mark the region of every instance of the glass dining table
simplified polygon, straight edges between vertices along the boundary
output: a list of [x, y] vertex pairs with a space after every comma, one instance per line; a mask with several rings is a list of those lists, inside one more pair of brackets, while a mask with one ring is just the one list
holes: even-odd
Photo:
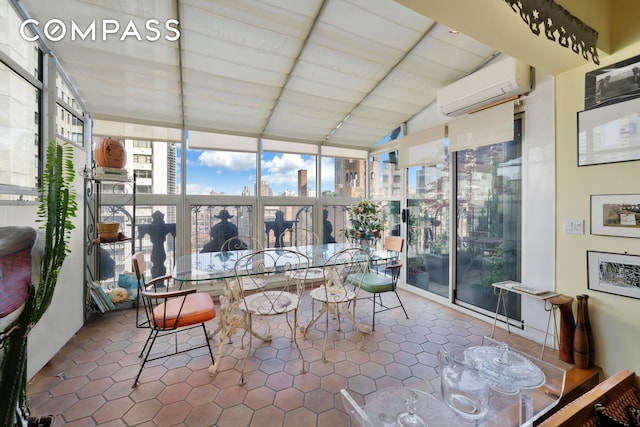
[[[210, 376], [214, 374], [217, 370], [224, 345], [238, 329], [244, 329], [244, 318], [239, 311], [239, 301], [235, 298], [231, 283], [236, 279], [235, 265], [237, 260], [252, 252], [251, 248], [240, 250], [189, 254], [178, 258], [173, 273], [174, 280], [181, 288], [185, 286], [207, 283], [217, 286], [220, 293], [220, 307], [218, 315], [218, 326], [210, 335], [220, 334], [219, 343], [214, 363], [209, 369]], [[310, 264], [298, 267], [306, 270], [304, 278], [308, 282], [323, 280], [323, 268], [328, 260], [335, 254], [343, 250], [355, 246], [351, 243], [328, 243], [330, 244], [297, 246], [281, 248], [271, 248], [266, 250], [275, 251], [285, 249], [297, 251], [307, 256]], [[367, 247], [367, 251], [371, 265], [397, 258], [399, 253]], [[257, 337], [265, 341], [271, 341], [271, 334], [263, 336], [253, 333]], [[278, 257], [279, 261], [287, 263], [286, 257]], [[260, 270], [256, 268], [256, 274], [260, 274]]]

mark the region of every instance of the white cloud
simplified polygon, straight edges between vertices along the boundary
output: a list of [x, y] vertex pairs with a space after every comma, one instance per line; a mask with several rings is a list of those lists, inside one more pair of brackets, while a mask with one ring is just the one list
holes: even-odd
[[250, 153], [242, 153], [219, 151], [203, 151], [198, 158], [198, 162], [203, 165], [208, 167], [219, 168], [236, 171], [251, 170], [255, 169], [256, 164], [255, 160], [257, 155]]
[[205, 185], [201, 183], [194, 183], [192, 184], [187, 184], [186, 188], [187, 194], [196, 195], [209, 195], [209, 194], [216, 189], [213, 186]]
[[284, 186], [285, 189], [297, 189], [298, 171], [306, 169], [308, 182], [310, 187], [315, 187], [316, 164], [314, 155], [307, 158], [296, 154], [285, 153], [280, 155], [276, 155], [270, 160], [263, 161], [262, 166], [263, 178], [271, 187], [278, 186]]
[[328, 187], [334, 188], [335, 178], [335, 158], [323, 157], [321, 159], [321, 163], [322, 181], [323, 187]]

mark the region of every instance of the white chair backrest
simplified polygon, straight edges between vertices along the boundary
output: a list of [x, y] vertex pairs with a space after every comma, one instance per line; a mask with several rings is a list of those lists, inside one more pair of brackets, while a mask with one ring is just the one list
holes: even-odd
[[[367, 250], [361, 247], [350, 247], [337, 252], [328, 258], [324, 265], [323, 271], [324, 277], [324, 283], [326, 288], [328, 301], [331, 293], [342, 298], [346, 296], [357, 297], [359, 290], [359, 278], [363, 276], [368, 271], [369, 263], [369, 254]], [[344, 292], [335, 292], [335, 289], [328, 289], [332, 287], [335, 288], [343, 288]], [[353, 277], [356, 279], [347, 281], [347, 276]]]
[[[240, 298], [244, 298], [245, 290], [252, 293], [269, 291], [269, 295], [264, 298], [265, 307], [261, 308], [264, 313], [281, 312], [288, 311], [289, 307], [279, 307], [276, 293], [293, 292], [298, 294], [300, 300], [304, 291], [304, 283], [310, 262], [307, 256], [294, 250], [277, 248], [272, 248], [253, 252], [240, 257], [235, 263], [234, 270], [236, 278], [233, 282], [236, 287], [233, 292]], [[265, 281], [270, 283], [265, 287]]]
[[262, 244], [255, 238], [247, 235], [237, 236], [228, 239], [222, 244], [221, 249], [222, 252], [231, 251], [244, 250], [248, 249], [253, 251], [262, 250], [263, 248]]
[[280, 236], [280, 240], [284, 246], [292, 246], [296, 247], [301, 246], [316, 245], [320, 245], [320, 240], [317, 234], [311, 230], [306, 228], [298, 227], [293, 227], [285, 230]]

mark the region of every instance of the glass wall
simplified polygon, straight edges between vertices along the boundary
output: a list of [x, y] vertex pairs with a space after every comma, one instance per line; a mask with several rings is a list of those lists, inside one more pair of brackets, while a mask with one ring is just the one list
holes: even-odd
[[316, 187], [316, 156], [299, 154], [271, 152], [262, 152], [261, 163], [261, 182], [260, 180], [261, 191], [260, 196], [312, 197], [316, 196], [317, 192]]
[[37, 185], [39, 173], [40, 121], [40, 108], [41, 90], [36, 87], [0, 62], [0, 81], [4, 82], [0, 87], [0, 97], [3, 101], [0, 105], [0, 128], [4, 129], [3, 136], [0, 140], [0, 148], [4, 154], [0, 159], [0, 185], [4, 190], [1, 199], [6, 200], [35, 200], [35, 189]]
[[56, 119], [56, 132], [58, 136], [68, 140], [81, 146], [84, 146], [84, 127], [83, 112], [77, 100], [69, 87], [58, 72], [56, 80], [57, 94], [56, 106], [57, 110]]
[[402, 194], [402, 178], [401, 171], [398, 166], [398, 155], [396, 150], [389, 152], [371, 156], [369, 161], [370, 189], [370, 197], [374, 199], [396, 198], [399, 199]]
[[256, 194], [256, 153], [214, 150], [207, 150], [187, 149], [187, 182], [186, 188], [187, 194], [252, 196]]
[[321, 189], [323, 197], [347, 197], [364, 198], [366, 189], [366, 182], [365, 178], [366, 172], [366, 162], [362, 159], [352, 159], [322, 156], [321, 160], [322, 182]]
[[314, 207], [311, 205], [272, 205], [265, 206], [263, 211], [265, 236], [265, 247], [278, 247], [316, 244], [321, 240], [314, 227]]
[[347, 212], [348, 206], [342, 205], [333, 205], [325, 204], [323, 208], [322, 243], [346, 242], [346, 232], [348, 221], [348, 216]]
[[6, 63], [0, 60], [0, 124], [1, 134], [0, 145], [3, 155], [0, 159], [0, 200], [8, 201], [13, 200], [36, 200], [36, 188], [40, 172], [41, 132], [42, 72], [42, 55], [36, 43], [26, 41], [19, 36], [21, 20], [9, 2], [3, 2], [0, 6], [0, 26], [4, 29], [0, 34], [0, 50], [10, 61]]
[[251, 248], [261, 247], [261, 244], [257, 238], [253, 228], [254, 210], [253, 205], [234, 205], [192, 204], [190, 208], [191, 216], [190, 220], [191, 228], [191, 253], [219, 252], [224, 248], [234, 247]]
[[[522, 187], [521, 120], [515, 120], [515, 140], [457, 152], [455, 158], [457, 169], [456, 222], [456, 242], [457, 254], [456, 277], [456, 301], [495, 313], [497, 300], [491, 284], [503, 280], [521, 280], [521, 221]], [[510, 294], [507, 300], [508, 317], [517, 320], [521, 319], [519, 295]]]
[[407, 231], [407, 284], [420, 288], [444, 297], [449, 296], [450, 222], [450, 197], [451, 191], [449, 158], [447, 147], [445, 147], [445, 162], [436, 165], [413, 167], [408, 168]]

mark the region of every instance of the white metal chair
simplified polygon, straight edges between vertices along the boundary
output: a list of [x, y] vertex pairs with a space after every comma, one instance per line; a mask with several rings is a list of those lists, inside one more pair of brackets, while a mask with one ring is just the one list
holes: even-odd
[[[372, 330], [375, 330], [375, 317], [377, 313], [398, 308], [402, 308], [406, 318], [409, 318], [406, 310], [396, 290], [402, 264], [397, 262], [397, 258], [392, 258], [382, 266], [378, 266], [375, 272], [369, 272], [362, 276], [351, 276], [347, 278], [347, 282], [371, 294], [361, 299], [369, 299], [373, 302]], [[399, 256], [402, 251], [404, 244], [404, 239], [396, 236], [385, 236], [383, 243], [383, 249], [387, 251], [396, 252]], [[398, 304], [390, 306], [385, 304], [382, 299], [382, 293], [393, 292], [398, 300]]]
[[296, 227], [294, 226], [283, 231], [280, 236], [280, 240], [284, 246], [298, 247], [303, 246], [315, 245], [319, 245], [320, 241], [319, 237], [316, 233], [309, 229], [301, 227]]
[[[357, 322], [355, 317], [356, 301], [358, 296], [359, 286], [357, 285], [358, 277], [364, 277], [368, 269], [369, 257], [368, 253], [365, 249], [358, 247], [344, 249], [334, 254], [325, 262], [323, 269], [323, 283], [320, 287], [313, 289], [310, 293], [312, 301], [312, 319], [305, 329], [305, 336], [310, 327], [314, 324], [324, 315], [325, 319], [325, 333], [322, 353], [324, 362], [326, 362], [326, 346], [329, 333], [329, 313], [336, 313], [338, 323], [337, 330], [341, 330], [340, 310], [346, 308], [345, 314], [358, 332], [363, 332]], [[315, 301], [322, 305], [319, 311], [315, 313]], [[352, 277], [352, 282], [347, 284], [346, 280], [347, 276]]]
[[[215, 305], [209, 294], [203, 292], [197, 293], [195, 288], [170, 291], [166, 281], [171, 280], [172, 276], [163, 276], [146, 281], [144, 275], [146, 264], [143, 253], [139, 252], [133, 255], [133, 267], [138, 283], [140, 300], [143, 304], [147, 319], [146, 325], [151, 330], [139, 357], [144, 359], [133, 383], [132, 388], [137, 387], [139, 378], [146, 363], [150, 361], [201, 348], [207, 347], [213, 364], [215, 362], [204, 322], [214, 319], [216, 315]], [[201, 345], [193, 346], [180, 350], [178, 349], [177, 332], [188, 330], [202, 326], [205, 343]], [[171, 353], [161, 353], [157, 355], [150, 355], [157, 337], [174, 333], [175, 339], [175, 351]]]
[[[291, 332], [291, 341], [295, 344], [302, 362], [301, 373], [305, 373], [305, 367], [303, 355], [296, 338], [298, 311], [304, 290], [304, 272], [310, 264], [310, 260], [306, 255], [289, 249], [274, 248], [253, 252], [242, 257], [237, 260], [234, 267], [235, 277], [231, 294], [239, 301], [238, 308], [245, 313], [245, 331], [242, 337], [241, 348], [244, 348], [244, 338], [249, 332], [249, 347], [243, 364], [240, 383], [244, 385], [244, 373], [247, 360], [252, 348], [253, 318], [257, 316], [267, 316], [284, 315]], [[288, 313], [293, 313], [293, 326], [289, 319]], [[303, 273], [295, 275], [287, 274], [294, 270]], [[264, 281], [270, 284], [264, 287]], [[270, 330], [267, 339], [271, 339]], [[237, 285], [242, 282], [242, 286]]]

